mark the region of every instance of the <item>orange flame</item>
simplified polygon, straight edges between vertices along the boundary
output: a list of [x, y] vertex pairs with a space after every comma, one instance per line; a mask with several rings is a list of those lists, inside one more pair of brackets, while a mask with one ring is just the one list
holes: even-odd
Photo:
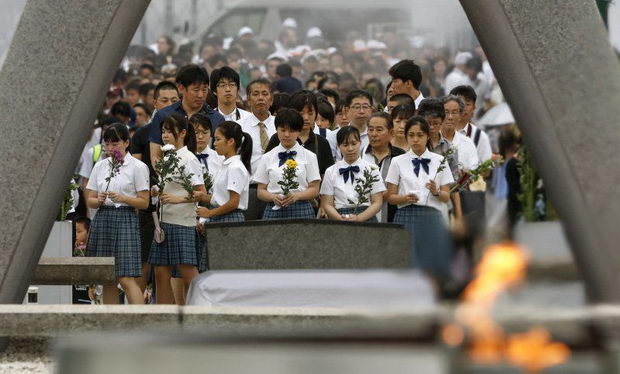
[[[475, 270], [475, 278], [464, 290], [461, 304], [457, 309], [455, 315], [456, 320], [471, 333], [468, 353], [472, 361], [482, 364], [496, 364], [505, 360], [530, 372], [539, 371], [549, 366], [557, 365], [567, 361], [571, 350], [564, 344], [551, 342], [549, 334], [546, 330], [540, 328], [534, 329], [522, 334], [514, 334], [507, 337], [490, 315], [490, 310], [497, 297], [505, 290], [518, 286], [525, 278], [529, 257], [523, 249], [515, 244], [507, 242], [489, 247]], [[465, 330], [457, 324], [449, 324], [442, 331], [443, 341], [451, 345], [460, 345], [464, 340]]]

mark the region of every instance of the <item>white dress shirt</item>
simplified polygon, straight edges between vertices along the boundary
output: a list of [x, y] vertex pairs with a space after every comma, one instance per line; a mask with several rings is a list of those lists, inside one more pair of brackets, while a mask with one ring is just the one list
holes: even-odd
[[[361, 141], [360, 150], [360, 158], [363, 154], [363, 150], [365, 150], [369, 144], [369, 138], [367, 128], [364, 132], [360, 133], [360, 143]], [[342, 160], [343, 158], [341, 153], [337, 145], [337, 135], [340, 129], [337, 130], [333, 131], [331, 135], [329, 135], [333, 137], [333, 141], [336, 146], [335, 150], [334, 159], [336, 161]]]
[[253, 114], [250, 112], [246, 111], [242, 109], [236, 108], [232, 112], [228, 114], [224, 114], [218, 106], [218, 112], [223, 116], [226, 121], [233, 121], [238, 123], [239, 124], [247, 118], [251, 116]]
[[456, 131], [454, 136], [451, 142], [453, 146], [457, 148], [459, 165], [462, 168], [469, 170], [475, 169], [479, 164], [478, 153], [476, 148], [472, 140], [466, 136]]
[[480, 133], [479, 140], [477, 145], [474, 143], [475, 147], [476, 146], [479, 162], [483, 162], [490, 159], [492, 156], [492, 152], [489, 138], [485, 131], [480, 129], [476, 126], [469, 122], [464, 128], [457, 131], [461, 134], [467, 136], [474, 142], [475, 138], [476, 133], [479, 129]]
[[[149, 178], [149, 170], [146, 164], [135, 158], [128, 152], [125, 156], [117, 174], [111, 179], [107, 191], [116, 193], [135, 198], [139, 191], [150, 191]], [[112, 166], [111, 158], [108, 158], [98, 161], [93, 168], [87, 185], [87, 189], [97, 192], [105, 192], [108, 183], [105, 179], [109, 176]], [[104, 202], [104, 206], [129, 206], [124, 203], [114, 203], [111, 199], [107, 198]]]
[[246, 210], [248, 206], [248, 202], [250, 175], [238, 154], [223, 161], [222, 166], [215, 177], [212, 196], [211, 200], [211, 204], [217, 207], [222, 206], [230, 200], [230, 190], [240, 195], [240, 201], [237, 209], [242, 210]]
[[278, 182], [282, 179], [283, 171], [286, 165], [279, 166], [279, 153], [291, 151], [298, 152], [292, 157], [298, 164], [296, 173], [299, 186], [297, 189], [290, 191], [303, 191], [307, 190], [309, 183], [320, 179], [319, 167], [316, 155], [312, 152], [306, 149], [297, 142], [292, 148], [287, 150], [281, 144], [265, 154], [262, 158], [257, 171], [254, 176], [254, 180], [258, 183], [267, 184], [267, 189], [270, 193], [277, 194], [282, 194], [282, 189]]
[[[338, 153], [338, 149], [336, 135], [339, 129], [335, 130], [325, 129], [325, 139], [329, 142], [330, 146], [334, 159], [336, 158]], [[315, 123], [313, 131], [316, 135], [322, 136], [321, 133], [321, 128], [317, 125]]]
[[252, 137], [253, 145], [253, 150], [251, 160], [251, 175], [253, 176], [258, 167], [258, 164], [263, 154], [260, 136], [260, 128], [258, 124], [262, 121], [265, 125], [267, 134], [269, 139], [275, 134], [276, 130], [274, 122], [275, 117], [271, 115], [264, 121], [259, 120], [252, 112], [248, 117], [242, 121], [241, 125], [243, 131], [247, 133]]
[[224, 156], [220, 155], [214, 150], [208, 146], [202, 151], [197, 154], [204, 154], [208, 155], [207, 159], [202, 161], [199, 159], [203, 174], [203, 177], [206, 177], [207, 172], [211, 176], [213, 181], [222, 165], [224, 160]]
[[[417, 155], [411, 150], [404, 154], [396, 157], [392, 160], [388, 174], [385, 182], [398, 186], [398, 195], [415, 194], [418, 198], [416, 205], [424, 205], [438, 209], [440, 212], [444, 210], [445, 203], [441, 202], [438, 197], [432, 195], [426, 185], [431, 179], [434, 179], [438, 187], [449, 185], [454, 182], [449, 166], [447, 165], [438, 173], [438, 169], [444, 157], [427, 150], [420, 156]], [[413, 158], [430, 159], [428, 175], [421, 164], [417, 177], [414, 171]], [[401, 208], [412, 204], [406, 203], [397, 206]]]
[[[336, 209], [347, 208], [354, 208], [358, 199], [358, 193], [354, 190], [358, 179], [364, 179], [364, 169], [370, 169], [373, 176], [377, 177], [378, 181], [373, 183], [371, 191], [369, 195], [380, 193], [386, 190], [384, 183], [377, 166], [362, 159], [358, 158], [352, 165], [343, 160], [337, 162], [326, 170], [320, 191], [320, 195], [327, 195], [334, 196], [334, 205]], [[360, 171], [354, 174], [354, 181], [348, 180], [345, 184], [344, 175], [340, 175], [340, 169], [349, 167], [354, 166], [359, 167]], [[370, 196], [367, 196], [368, 202], [362, 204], [359, 206], [370, 206], [371, 202]], [[349, 200], [355, 202], [350, 204]]]

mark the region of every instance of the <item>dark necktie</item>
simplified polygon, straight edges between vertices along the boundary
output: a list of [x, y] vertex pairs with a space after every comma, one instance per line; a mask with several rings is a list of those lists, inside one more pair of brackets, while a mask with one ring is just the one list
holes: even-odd
[[416, 176], [419, 176], [420, 166], [420, 164], [428, 176], [429, 174], [429, 164], [431, 160], [430, 159], [422, 158], [415, 158], [412, 160], [414, 168], [414, 172]]
[[279, 152], [278, 154], [279, 160], [279, 166], [282, 166], [288, 159], [294, 160], [294, 156], [298, 154], [297, 153], [296, 151], [287, 151], [283, 152]]
[[205, 166], [207, 170], [209, 170], [208, 165], [207, 158], [208, 160], [209, 155], [207, 154], [197, 154], [197, 157], [200, 162]]
[[350, 166], [346, 168], [340, 168], [339, 171], [340, 175], [343, 175], [344, 181], [346, 184], [349, 180], [351, 180], [351, 184], [353, 184], [355, 178], [354, 177], [354, 173], [358, 173], [360, 170], [359, 166]]

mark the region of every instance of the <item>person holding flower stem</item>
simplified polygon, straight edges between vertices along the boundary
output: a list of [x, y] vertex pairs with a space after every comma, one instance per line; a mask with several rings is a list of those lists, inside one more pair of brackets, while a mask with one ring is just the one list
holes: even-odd
[[321, 188], [321, 206], [330, 219], [364, 222], [377, 222], [376, 214], [381, 210], [383, 203], [383, 193], [386, 189], [380, 174], [379, 167], [360, 158], [360, 152], [361, 142], [359, 130], [353, 126], [341, 128], [337, 135], [338, 146], [343, 158], [334, 165], [327, 169]]
[[240, 125], [232, 121], [225, 121], [216, 129], [214, 139], [214, 146], [217, 153], [225, 158], [222, 165], [213, 182], [212, 194], [206, 194], [206, 203], [214, 207], [212, 209], [201, 206], [196, 209], [196, 214], [202, 218], [209, 218], [211, 223], [222, 222], [244, 222], [244, 211], [248, 209], [250, 175], [253, 144], [251, 136], [242, 130]]
[[[427, 149], [430, 131], [429, 126], [425, 119], [419, 116], [414, 116], [407, 121], [405, 133], [411, 149], [405, 154], [394, 158], [386, 177], [388, 202], [398, 206], [394, 221], [403, 225], [411, 235], [412, 253], [412, 266], [427, 271], [436, 278], [444, 280], [449, 279], [453, 245], [441, 213], [442, 204], [446, 204], [450, 200], [449, 190], [450, 184], [454, 181], [451, 172], [446, 168], [437, 173], [443, 157], [431, 152]], [[425, 205], [426, 196], [429, 192], [431, 195]], [[437, 174], [437, 180], [430, 179]]]
[[206, 193], [201, 166], [194, 153], [196, 149], [196, 140], [194, 129], [182, 115], [173, 113], [164, 119], [162, 127], [162, 138], [165, 145], [162, 147], [163, 157], [156, 163], [155, 168], [160, 178], [159, 185], [164, 187], [159, 193], [159, 199], [161, 206], [161, 227], [165, 234], [165, 239], [160, 243], [154, 240], [149, 257], [149, 263], [155, 267], [156, 297], [158, 304], [170, 304], [174, 303], [171, 281], [171, 274], [174, 266], [178, 270], [187, 290], [194, 276], [198, 275], [199, 255], [196, 250], [196, 219], [195, 210], [196, 202], [206, 202]]
[[[147, 209], [149, 201], [149, 171], [147, 166], [127, 153], [129, 142], [129, 132], [124, 124], [114, 124], [103, 133], [104, 147], [109, 157], [96, 163], [91, 173], [86, 190], [86, 203], [89, 208], [98, 210], [93, 220], [86, 245], [86, 255], [92, 257], [114, 257], [116, 277], [131, 304], [144, 304], [142, 293], [136, 281], [141, 275], [141, 249], [139, 223], [136, 209]], [[104, 287], [104, 303], [115, 304], [119, 302], [117, 289], [115, 285]], [[113, 165], [112, 159], [119, 165]]]
[[310, 201], [318, 195], [320, 180], [319, 167], [316, 155], [302, 146], [298, 141], [299, 136], [304, 126], [304, 120], [297, 110], [289, 108], [283, 108], [277, 114], [274, 122], [280, 144], [265, 154], [262, 158], [253, 179], [258, 183], [257, 194], [259, 199], [268, 203], [262, 218], [268, 220], [279, 219], [306, 218], [310, 219], [315, 218], [315, 213]]

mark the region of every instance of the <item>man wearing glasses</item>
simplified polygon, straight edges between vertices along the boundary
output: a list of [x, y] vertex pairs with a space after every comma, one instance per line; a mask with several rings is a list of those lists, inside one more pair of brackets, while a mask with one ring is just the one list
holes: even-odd
[[227, 66], [212, 71], [210, 79], [211, 90], [217, 98], [218, 112], [223, 116], [226, 121], [234, 121], [240, 124], [246, 118], [250, 116], [249, 112], [237, 107], [237, 103], [238, 91], [240, 83], [240, 78], [238, 73], [233, 69]]
[[[369, 141], [367, 128], [369, 119], [373, 111], [373, 99], [371, 94], [364, 90], [357, 89], [352, 91], [347, 95], [344, 110], [346, 117], [349, 121], [349, 126], [353, 126], [359, 130], [361, 143], [360, 152], [368, 147]], [[342, 155], [338, 149], [336, 156], [337, 161], [342, 159]], [[339, 131], [334, 131], [327, 136], [332, 136], [335, 141], [337, 133]]]

